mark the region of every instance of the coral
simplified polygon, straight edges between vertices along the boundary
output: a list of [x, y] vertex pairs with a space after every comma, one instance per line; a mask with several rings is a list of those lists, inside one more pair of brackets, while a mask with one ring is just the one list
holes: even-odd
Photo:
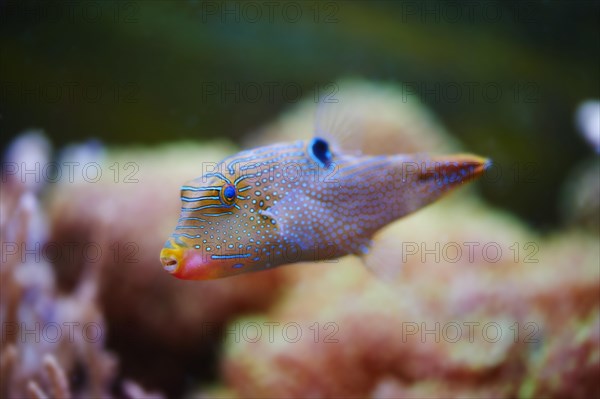
[[[38, 199], [42, 183], [31, 183], [15, 174], [7, 174], [2, 176], [6, 183], [2, 191], [2, 245], [3, 249], [1, 309], [3, 358], [2, 371], [2, 394], [11, 397], [47, 397], [47, 390], [54, 397], [71, 396], [64, 373], [74, 374], [79, 369], [84, 369], [86, 373], [72, 392], [78, 396], [106, 396], [115, 377], [114, 357], [105, 350], [102, 334], [105, 330], [104, 320], [95, 301], [96, 278], [89, 274], [76, 287], [72, 296], [64, 297], [57, 292], [52, 268], [41, 249], [45, 243], [45, 214]], [[33, 150], [28, 154], [38, 154], [31, 162], [42, 162], [49, 158], [49, 145], [38, 135], [29, 134], [22, 137], [9, 151], [7, 159], [24, 160], [22, 146]], [[87, 335], [86, 327], [94, 327], [96, 334], [92, 337]]]
[[[475, 201], [465, 201], [458, 197], [432, 207], [390, 227], [381, 233], [375, 245], [395, 244], [383, 249], [389, 261], [402, 270], [395, 282], [382, 282], [364, 269], [359, 259], [347, 257], [333, 264], [311, 264], [285, 269], [294, 282], [284, 299], [265, 316], [237, 320], [231, 326], [262, 325], [263, 337], [254, 343], [255, 331], [247, 327], [246, 339], [228, 340], [223, 367], [227, 382], [243, 397], [423, 397], [510, 397], [525, 392], [529, 397], [572, 395], [585, 398], [599, 391], [594, 377], [600, 365], [598, 338], [598, 312], [599, 272], [597, 266], [597, 243], [593, 237], [577, 233], [542, 240], [505, 215], [494, 213]], [[272, 342], [265, 335], [270, 322], [282, 326], [298, 324], [303, 337], [295, 343], [295, 327], [290, 329], [290, 334], [276, 333]], [[510, 249], [516, 241], [520, 247], [529, 242], [539, 246], [539, 254], [521, 253], [517, 259]], [[437, 243], [463, 247], [463, 255], [455, 261], [455, 253], [433, 250]], [[491, 243], [504, 252], [502, 257], [480, 251], [484, 243]], [[482, 243], [470, 259], [464, 250], [467, 242]], [[320, 336], [315, 335], [315, 322], [320, 326]], [[418, 243], [419, 252], [415, 254], [413, 243]]]
[[[50, 143], [38, 132], [29, 132], [15, 141], [5, 156], [0, 194], [0, 228], [3, 260], [0, 269], [0, 321], [3, 327], [0, 354], [0, 397], [99, 397], [154, 398], [186, 396], [192, 398], [227, 397], [588, 397], [600, 395], [600, 321], [598, 228], [580, 229], [588, 215], [597, 215], [589, 174], [573, 187], [566, 207], [573, 211], [573, 227], [543, 236], [527, 227], [519, 220], [478, 200], [472, 188], [451, 194], [448, 198], [379, 231], [367, 256], [301, 264], [215, 281], [179, 281], [163, 271], [157, 255], [179, 216], [179, 186], [238, 149], [229, 143], [177, 144], [153, 148], [108, 149], [91, 142], [61, 151], [57, 164], [73, 163], [90, 168], [49, 182], [30, 180], [10, 168], [22, 162], [45, 164], [52, 159]], [[368, 139], [359, 142], [364, 152], [455, 151], [461, 148], [419, 103], [403, 101], [401, 88], [384, 89], [379, 85], [350, 80], [339, 83], [340, 93], [364, 100], [362, 127]], [[250, 137], [251, 145], [306, 137], [312, 133], [315, 104], [309, 100]], [[365, 266], [384, 265], [386, 274], [377, 274]], [[586, 199], [582, 208], [574, 205], [578, 196]], [[345, 104], [355, 111], [360, 102]]]
[[565, 224], [570, 227], [583, 227], [597, 234], [600, 233], [600, 158], [596, 157], [593, 159], [588, 159], [583, 161], [574, 168], [563, 185], [561, 200], [561, 211]]

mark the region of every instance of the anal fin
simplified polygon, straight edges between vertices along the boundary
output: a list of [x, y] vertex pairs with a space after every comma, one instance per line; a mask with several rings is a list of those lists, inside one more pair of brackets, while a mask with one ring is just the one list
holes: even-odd
[[371, 240], [371, 244], [361, 249], [359, 255], [365, 266], [377, 279], [386, 283], [392, 283], [396, 281], [400, 278], [402, 271], [402, 259], [398, 244], [399, 240], [395, 237], [388, 235], [379, 234], [375, 239]]

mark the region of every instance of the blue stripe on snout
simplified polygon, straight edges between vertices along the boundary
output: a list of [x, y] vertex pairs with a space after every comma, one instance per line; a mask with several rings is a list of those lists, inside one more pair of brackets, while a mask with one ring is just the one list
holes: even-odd
[[211, 255], [211, 258], [214, 259], [228, 259], [243, 258], [247, 258], [251, 256], [251, 254], [241, 254], [239, 255]]

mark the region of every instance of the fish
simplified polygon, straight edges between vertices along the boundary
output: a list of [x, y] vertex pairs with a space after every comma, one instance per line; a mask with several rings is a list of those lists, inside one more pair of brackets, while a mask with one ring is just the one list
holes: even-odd
[[321, 134], [318, 130], [312, 139], [268, 145], [243, 151], [223, 160], [200, 176], [184, 184], [180, 189], [181, 210], [177, 225], [160, 252], [160, 260], [164, 269], [174, 277], [185, 280], [207, 280], [272, 269], [287, 264], [333, 260], [348, 255], [367, 256], [371, 247], [374, 234], [385, 226], [432, 203], [448, 192], [480, 177], [491, 163], [488, 159], [474, 155], [462, 154], [439, 156], [423, 154], [370, 155], [344, 148], [333, 135]]

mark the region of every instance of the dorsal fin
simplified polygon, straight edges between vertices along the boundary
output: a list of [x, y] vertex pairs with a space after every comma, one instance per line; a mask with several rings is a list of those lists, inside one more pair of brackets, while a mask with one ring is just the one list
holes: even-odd
[[322, 96], [316, 109], [314, 133], [316, 137], [326, 140], [330, 145], [334, 152], [339, 152], [352, 153], [360, 156], [364, 137], [364, 119], [362, 115], [360, 104], [349, 97], [344, 97]]

